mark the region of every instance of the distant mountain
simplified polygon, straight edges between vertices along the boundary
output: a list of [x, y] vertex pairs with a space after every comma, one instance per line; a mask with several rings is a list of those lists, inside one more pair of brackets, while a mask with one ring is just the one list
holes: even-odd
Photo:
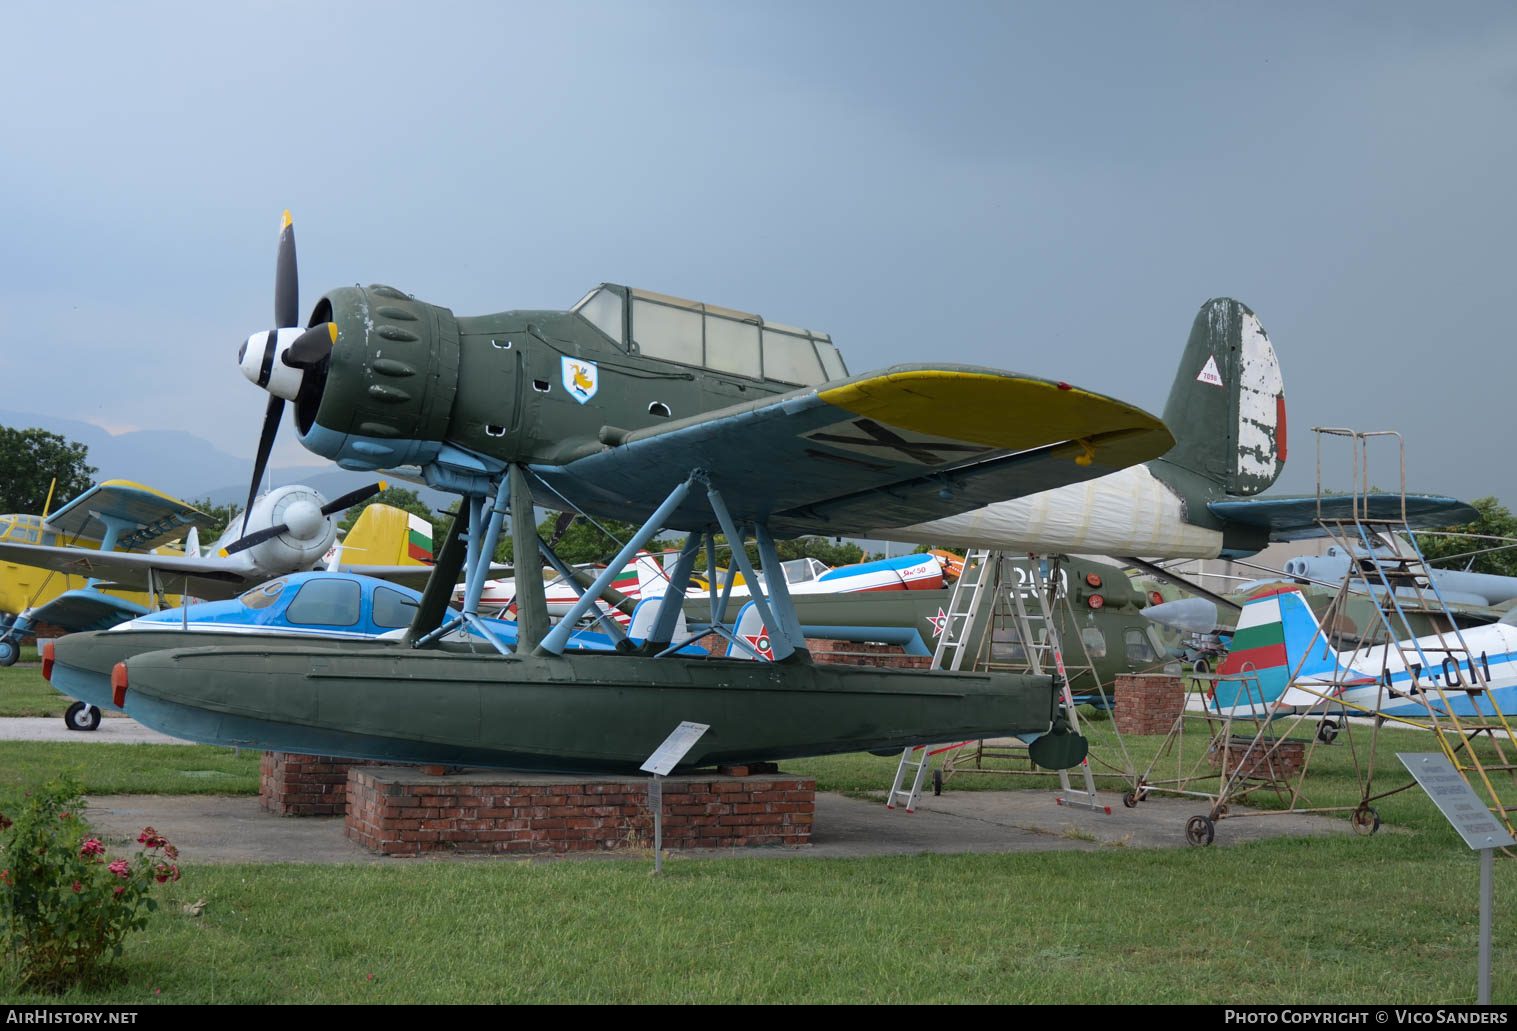
[[[207, 441], [182, 430], [141, 430], [117, 434], [79, 420], [0, 409], [0, 425], [21, 429], [38, 427], [88, 447], [88, 463], [98, 469], [99, 479], [127, 479], [186, 500], [208, 498], [214, 504], [245, 502], [252, 463], [221, 451]], [[274, 486], [301, 483], [311, 487], [330, 499], [373, 482], [377, 474], [345, 471], [329, 464], [270, 468], [269, 478]], [[455, 498], [419, 485], [396, 480], [396, 485], [416, 490], [426, 503], [439, 510]]]

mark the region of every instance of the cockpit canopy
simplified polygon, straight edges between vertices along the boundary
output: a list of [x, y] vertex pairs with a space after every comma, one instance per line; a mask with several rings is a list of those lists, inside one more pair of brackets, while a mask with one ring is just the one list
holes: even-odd
[[40, 516], [25, 514], [0, 514], [0, 540], [35, 544], [40, 542], [43, 529], [43, 521]]
[[600, 284], [572, 308], [614, 342], [630, 352], [727, 374], [807, 386], [845, 378], [848, 374], [841, 356], [828, 335], [768, 321], [756, 315], [613, 284]]

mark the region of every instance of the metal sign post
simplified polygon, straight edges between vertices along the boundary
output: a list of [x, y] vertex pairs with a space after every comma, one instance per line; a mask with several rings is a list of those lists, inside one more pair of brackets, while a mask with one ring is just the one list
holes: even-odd
[[1503, 825], [1492, 816], [1488, 808], [1443, 753], [1396, 753], [1399, 759], [1470, 848], [1481, 852], [1478, 1003], [1489, 1006], [1492, 924], [1492, 873], [1494, 849], [1517, 844]]
[[648, 805], [654, 820], [655, 875], [661, 874], [662, 842], [662, 787], [660, 778], [673, 770], [706, 731], [710, 729], [708, 725], [685, 721], [678, 725], [640, 768], [653, 775], [649, 783]]

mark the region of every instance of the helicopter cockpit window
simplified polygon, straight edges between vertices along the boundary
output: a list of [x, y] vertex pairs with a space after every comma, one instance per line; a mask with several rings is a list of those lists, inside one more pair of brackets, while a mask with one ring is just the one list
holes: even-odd
[[282, 592], [285, 586], [285, 580], [276, 580], [251, 589], [240, 596], [239, 600], [243, 606], [249, 609], [259, 609], [264, 608], [272, 604]]
[[600, 288], [593, 291], [580, 301], [572, 310], [584, 317], [619, 345], [626, 346], [623, 334], [623, 298], [612, 290]]
[[1092, 660], [1105, 657], [1107, 650], [1106, 640], [1103, 633], [1099, 627], [1088, 626], [1081, 629], [1081, 637], [1087, 657]]
[[1124, 640], [1128, 662], [1154, 662], [1157, 657], [1151, 645], [1141, 629], [1127, 629], [1124, 633]]
[[349, 626], [357, 624], [360, 616], [361, 588], [356, 581], [340, 578], [322, 577], [306, 581], [286, 611], [286, 617], [290, 623], [310, 625]]

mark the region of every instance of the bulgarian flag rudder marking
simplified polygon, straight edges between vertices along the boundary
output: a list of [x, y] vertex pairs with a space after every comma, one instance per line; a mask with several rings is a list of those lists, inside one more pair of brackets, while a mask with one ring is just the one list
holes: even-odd
[[431, 522], [413, 513], [408, 513], [407, 557], [415, 561], [431, 564], [434, 560]]
[[1287, 666], [1289, 661], [1285, 645], [1284, 630], [1278, 599], [1272, 596], [1252, 600], [1246, 605], [1230, 647], [1228, 656], [1218, 671], [1222, 676], [1242, 672], [1245, 663], [1252, 663], [1252, 668], [1260, 671]]

